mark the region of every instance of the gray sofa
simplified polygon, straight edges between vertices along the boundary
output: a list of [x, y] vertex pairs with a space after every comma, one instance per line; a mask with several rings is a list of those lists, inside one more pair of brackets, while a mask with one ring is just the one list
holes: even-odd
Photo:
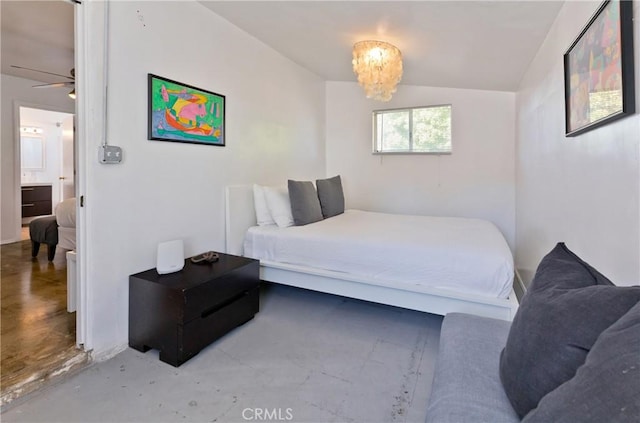
[[426, 421], [428, 423], [476, 423], [487, 422], [496, 423], [521, 422], [505, 394], [500, 378], [499, 371], [500, 352], [506, 344], [511, 322], [459, 313], [450, 313], [445, 316], [442, 325], [439, 350]]
[[518, 310], [512, 323], [462, 314], [449, 314], [444, 318], [431, 398], [426, 421], [430, 423], [499, 422], [517, 422], [520, 415], [526, 423], [573, 422], [640, 423], [640, 286], [616, 286], [607, 278], [567, 248], [564, 243], [559, 243], [540, 262], [534, 278], [520, 302]]

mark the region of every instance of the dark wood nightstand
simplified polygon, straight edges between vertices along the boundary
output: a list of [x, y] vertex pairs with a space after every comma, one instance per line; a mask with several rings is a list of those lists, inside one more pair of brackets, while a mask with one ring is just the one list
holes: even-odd
[[184, 268], [179, 272], [161, 275], [154, 269], [131, 275], [129, 281], [129, 346], [144, 353], [151, 348], [160, 350], [160, 360], [177, 367], [195, 355], [202, 349], [234, 328], [252, 319], [259, 310], [259, 261], [252, 259], [219, 253], [219, 261], [205, 264], [193, 264], [187, 258]]

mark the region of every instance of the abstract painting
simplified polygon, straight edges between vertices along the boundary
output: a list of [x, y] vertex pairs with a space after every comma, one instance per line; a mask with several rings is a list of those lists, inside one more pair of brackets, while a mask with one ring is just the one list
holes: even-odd
[[564, 55], [566, 136], [575, 136], [631, 114], [635, 112], [635, 105], [633, 56], [632, 1], [615, 0], [604, 2], [578, 37]]
[[151, 74], [148, 74], [149, 111], [148, 120], [148, 140], [155, 140], [225, 146], [225, 96]]

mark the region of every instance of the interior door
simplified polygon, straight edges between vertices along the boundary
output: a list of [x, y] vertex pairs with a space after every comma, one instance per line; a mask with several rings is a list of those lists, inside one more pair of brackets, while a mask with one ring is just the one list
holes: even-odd
[[74, 148], [74, 139], [75, 135], [74, 126], [74, 122], [75, 116], [72, 115], [66, 118], [62, 123], [61, 152], [61, 168], [60, 183], [61, 201], [75, 196], [75, 171]]

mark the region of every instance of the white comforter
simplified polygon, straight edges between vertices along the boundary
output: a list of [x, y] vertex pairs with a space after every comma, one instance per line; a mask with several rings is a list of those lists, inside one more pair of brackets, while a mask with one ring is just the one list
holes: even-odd
[[345, 213], [313, 224], [283, 228], [275, 226], [257, 226], [249, 229], [244, 241], [244, 254], [252, 258], [347, 273], [375, 280], [433, 287], [495, 298], [506, 298], [510, 293], [514, 272], [512, 254], [502, 234], [491, 222], [477, 219], [400, 215], [396, 215], [348, 209]]

